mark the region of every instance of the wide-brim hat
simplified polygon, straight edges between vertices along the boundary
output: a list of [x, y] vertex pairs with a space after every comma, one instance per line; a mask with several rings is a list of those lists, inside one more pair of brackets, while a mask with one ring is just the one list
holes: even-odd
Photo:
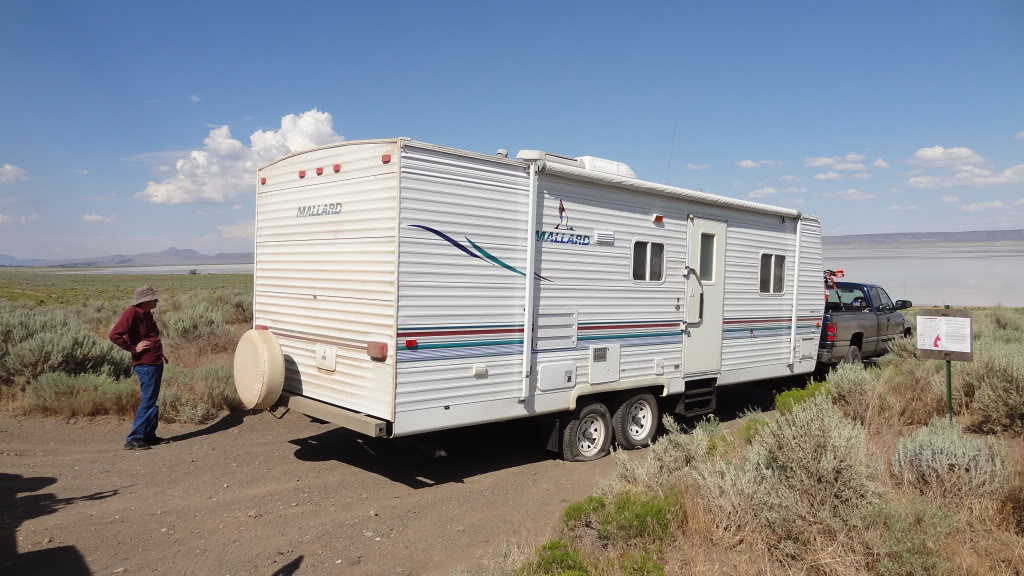
[[153, 288], [148, 286], [145, 286], [134, 289], [132, 305], [137, 305], [141, 303], [158, 299], [157, 291]]

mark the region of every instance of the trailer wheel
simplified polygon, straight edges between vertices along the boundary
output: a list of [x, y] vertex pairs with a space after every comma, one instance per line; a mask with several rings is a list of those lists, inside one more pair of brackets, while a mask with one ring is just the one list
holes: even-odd
[[860, 348], [855, 345], [850, 345], [845, 358], [844, 357], [843, 363], [848, 364], [863, 364]]
[[625, 449], [634, 449], [649, 446], [653, 439], [657, 430], [659, 414], [657, 403], [653, 395], [646, 393], [630, 393], [625, 396], [623, 401], [613, 415], [612, 424], [617, 444]]
[[609, 451], [613, 433], [612, 428], [611, 417], [607, 408], [604, 404], [594, 400], [581, 401], [581, 405], [567, 418], [563, 427], [561, 447], [561, 455], [564, 460], [578, 462], [596, 460], [605, 456]]

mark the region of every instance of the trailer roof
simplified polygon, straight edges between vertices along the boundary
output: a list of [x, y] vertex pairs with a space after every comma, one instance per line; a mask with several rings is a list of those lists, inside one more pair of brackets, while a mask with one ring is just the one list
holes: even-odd
[[[748, 201], [682, 188], [670, 186], [595, 170], [589, 170], [554, 162], [541, 162], [543, 172], [568, 178], [619, 187], [637, 191], [682, 198], [701, 203], [784, 217], [818, 220], [817, 216], [805, 215], [797, 210]], [[437, 150], [453, 154], [496, 161], [504, 163], [521, 165], [525, 168], [529, 165], [528, 161], [484, 154], [417, 141], [407, 138], [398, 138], [355, 140], [338, 142], [286, 155], [263, 166], [258, 170], [263, 170], [279, 162], [295, 156], [329, 148], [360, 144], [393, 142], [402, 146], [409, 145]]]

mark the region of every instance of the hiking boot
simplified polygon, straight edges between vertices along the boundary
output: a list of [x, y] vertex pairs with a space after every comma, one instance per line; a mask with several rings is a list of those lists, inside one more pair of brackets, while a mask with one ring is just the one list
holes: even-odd
[[154, 436], [145, 439], [145, 441], [148, 445], [153, 446], [164, 444], [168, 444], [172, 442], [170, 439], [166, 439], [158, 436]]
[[127, 450], [147, 450], [152, 447], [146, 442], [142, 440], [130, 440], [123, 446]]

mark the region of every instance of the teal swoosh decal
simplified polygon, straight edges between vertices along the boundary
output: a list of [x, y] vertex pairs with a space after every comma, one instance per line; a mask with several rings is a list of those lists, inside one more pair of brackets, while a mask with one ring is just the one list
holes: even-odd
[[506, 263], [491, 254], [468, 238], [468, 237], [465, 238], [470, 245], [487, 259], [492, 262], [519, 275], [525, 276], [525, 273]]

